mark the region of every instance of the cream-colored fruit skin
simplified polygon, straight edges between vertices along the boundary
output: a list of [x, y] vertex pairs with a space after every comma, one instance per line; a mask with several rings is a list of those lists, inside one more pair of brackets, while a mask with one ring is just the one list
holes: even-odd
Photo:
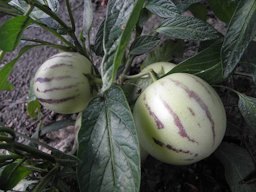
[[[92, 66], [89, 60], [85, 57], [78, 53], [70, 52], [63, 52], [53, 56], [43, 63], [38, 70], [35, 75], [33, 89], [36, 96], [44, 107], [55, 112], [65, 114], [69, 114], [79, 112], [84, 110], [88, 102], [92, 96], [90, 90], [89, 82], [85, 74], [90, 74], [92, 71]], [[74, 99], [69, 99], [63, 102], [44, 102], [39, 99], [55, 100], [59, 100], [65, 98], [73, 98]], [[43, 82], [39, 80], [41, 78], [47, 78], [53, 80]], [[44, 92], [44, 91], [53, 89], [55, 91], [50, 91]], [[56, 90], [59, 88], [65, 88], [63, 89]], [[70, 88], [67, 87], [70, 86]]]
[[[133, 114], [139, 137], [140, 143], [144, 149], [157, 159], [166, 163], [181, 165], [191, 164], [207, 157], [214, 152], [221, 142], [224, 136], [226, 128], [226, 116], [223, 104], [221, 100], [213, 88], [203, 80], [193, 75], [184, 73], [176, 73], [167, 76], [155, 82], [142, 93], [138, 99], [135, 105]], [[181, 127], [176, 125], [181, 125], [187, 134], [181, 134]], [[148, 111], [150, 107], [151, 112]], [[156, 139], [158, 144], [155, 143]], [[162, 127], [158, 124], [162, 124]]]

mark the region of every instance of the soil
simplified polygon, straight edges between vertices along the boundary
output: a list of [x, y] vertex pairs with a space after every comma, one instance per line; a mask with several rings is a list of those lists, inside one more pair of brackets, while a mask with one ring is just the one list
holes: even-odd
[[[142, 165], [142, 175], [141, 192], [226, 192], [230, 192], [229, 188], [225, 181], [223, 167], [213, 156], [198, 163], [188, 166], [173, 166], [162, 163], [149, 156]], [[12, 92], [0, 92], [0, 122], [4, 122], [5, 125], [25, 134], [30, 135], [34, 132], [40, 120], [44, 125], [48, 125], [57, 120], [66, 119], [75, 119], [76, 115], [61, 115], [55, 114], [46, 110], [42, 110], [42, 115], [40, 119], [31, 119], [27, 114], [26, 110], [30, 81], [39, 66], [48, 58], [57, 52], [57, 51], [48, 47], [40, 47], [30, 51], [20, 58], [15, 67], [10, 77], [10, 80], [16, 88]], [[75, 132], [74, 127], [70, 126], [47, 136], [47, 140], [49, 144], [67, 152], [71, 150], [74, 142]], [[27, 30], [24, 35], [31, 38], [35, 37], [39, 37], [44, 40], [56, 42], [57, 40], [50, 34], [39, 28], [32, 27]], [[81, 31], [82, 21], [83, 1], [72, 1], [72, 6], [76, 23], [78, 27], [78, 31]], [[96, 13], [93, 26], [93, 35], [95, 36], [99, 24], [104, 18], [105, 10], [105, 6], [101, 6], [94, 4], [94, 8]], [[193, 43], [187, 43], [188, 49], [184, 57], [188, 57], [194, 54], [197, 50], [198, 46]], [[6, 55], [5, 59], [0, 64], [0, 68], [18, 53], [18, 49], [14, 52]], [[69, 21], [67, 13], [64, 7], [62, 2], [59, 13], [65, 21]], [[0, 18], [0, 25], [8, 18], [5, 16]], [[212, 20], [211, 22], [219, 24], [220, 23]], [[222, 30], [225, 27], [221, 26]]]

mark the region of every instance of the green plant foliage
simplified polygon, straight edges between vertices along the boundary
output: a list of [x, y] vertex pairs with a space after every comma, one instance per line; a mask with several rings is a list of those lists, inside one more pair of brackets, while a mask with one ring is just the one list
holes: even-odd
[[183, 16], [177, 14], [171, 18], [165, 19], [161, 25], [156, 29], [156, 32], [167, 36], [171, 38], [185, 39], [192, 40], [201, 40], [201, 41], [213, 39], [217, 39], [219, 36], [218, 32], [210, 25], [205, 22], [194, 17]]
[[180, 13], [175, 4], [170, 0], [148, 0], [145, 7], [151, 12], [161, 17], [166, 18], [170, 17], [174, 14]]
[[190, 12], [191, 11], [195, 17], [201, 19], [201, 20], [206, 21], [208, 17], [208, 11], [207, 6], [200, 3], [194, 3], [196, 4], [192, 4], [189, 8]]
[[256, 132], [256, 98], [250, 97], [240, 93], [238, 93], [239, 99], [238, 106], [240, 111], [246, 122], [252, 129], [255, 134]]
[[130, 55], [139, 55], [147, 53], [157, 46], [160, 42], [160, 38], [156, 36], [151, 36], [145, 35], [137, 38], [131, 46], [130, 51]]
[[249, 175], [251, 171], [255, 168], [252, 160], [249, 153], [244, 149], [240, 147], [233, 144], [225, 143], [223, 143], [216, 152], [216, 156], [221, 162], [224, 166], [225, 170], [225, 175], [228, 183], [232, 192], [253, 192], [255, 191], [255, 187], [253, 185], [241, 184], [240, 183], [245, 177]]
[[150, 64], [163, 61], [167, 61], [166, 62], [170, 61], [176, 57], [180, 57], [182, 52], [184, 49], [184, 42], [181, 40], [174, 41], [172, 40], [167, 40], [158, 47], [151, 51], [144, 60], [143, 64], [140, 66], [144, 67]]
[[0, 189], [5, 190], [9, 190], [16, 186], [19, 182], [31, 173], [31, 171], [27, 168], [21, 165], [19, 164], [21, 163], [13, 163], [4, 167], [3, 171], [0, 174]]
[[173, 0], [173, 1], [176, 5], [181, 11], [184, 11], [190, 7], [188, 6], [192, 6], [190, 5], [201, 2], [203, 0]]
[[240, 1], [237, 8], [235, 13], [230, 22], [228, 30], [226, 35], [225, 35], [221, 53], [222, 58], [222, 62], [224, 70], [224, 76], [225, 78], [229, 76], [235, 68], [239, 62], [244, 52], [252, 39], [255, 37], [256, 33], [256, 22], [255, 24], [256, 16], [256, 1], [252, 0], [247, 0], [243, 1]]
[[104, 192], [123, 191], [139, 191], [140, 181], [140, 168], [139, 147], [134, 123], [131, 112], [124, 94], [120, 88], [116, 86], [113, 86], [101, 96], [97, 97], [91, 101], [82, 116], [82, 125], [79, 132], [78, 138], [79, 142], [78, 157], [81, 160], [77, 170], [78, 172], [78, 180], [81, 191], [91, 191], [96, 192], [100, 191]]
[[207, 48], [203, 50], [196, 55], [184, 61], [179, 64], [168, 73], [167, 75], [172, 73], [181, 72], [189, 73], [194, 74], [198, 76], [207, 81], [207, 82], [212, 84], [221, 82], [223, 80], [222, 73], [220, 54], [221, 44], [222, 46], [222, 41], [218, 41], [213, 44]]
[[227, 23], [229, 22], [235, 11], [237, 5], [239, 1], [240, 0], [227, 0], [223, 1], [221, 0], [208, 0], [209, 3], [211, 8], [217, 16], [218, 18]]
[[0, 35], [1, 39], [0, 44], [0, 49], [4, 51], [11, 51], [15, 49], [19, 42], [22, 34], [26, 27], [33, 23], [31, 22], [33, 21], [26, 16], [16, 16], [18, 17], [14, 17], [8, 20], [1, 26], [0, 27]]
[[[0, 77], [1, 75], [0, 84], [0, 90], [12, 90], [14, 88], [12, 84], [8, 81], [8, 78], [14, 66], [17, 61], [21, 56], [32, 48], [36, 47], [41, 45], [27, 45], [22, 48], [17, 56], [13, 60], [8, 63], [4, 65], [4, 67], [0, 69]], [[1, 30], [0, 32], [1, 34]]]

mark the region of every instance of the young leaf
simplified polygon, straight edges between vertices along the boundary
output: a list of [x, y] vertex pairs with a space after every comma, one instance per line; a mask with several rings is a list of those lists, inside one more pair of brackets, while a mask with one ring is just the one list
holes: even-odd
[[182, 62], [172, 69], [167, 75], [173, 73], [181, 72], [194, 74], [200, 77], [205, 80], [209, 83], [213, 83], [212, 84], [221, 82], [223, 80], [220, 56], [220, 51], [222, 43], [222, 41], [217, 41], [209, 47], [203, 50], [196, 55]]
[[138, 140], [136, 134], [136, 130], [131, 112], [124, 94], [120, 88], [116, 86], [113, 86], [105, 92], [104, 95], [97, 97], [91, 101], [82, 116], [82, 126], [80, 129], [78, 136], [79, 145], [78, 154], [78, 158], [81, 160], [77, 170], [78, 174], [78, 180], [80, 191], [106, 192], [121, 191], [139, 191], [140, 181], [140, 164]]
[[215, 39], [219, 37], [218, 33], [212, 26], [205, 22], [193, 17], [190, 17], [176, 14], [176, 15], [171, 18], [165, 19], [161, 25], [156, 30], [157, 32], [172, 38], [184, 39], [193, 40], [198, 40], [202, 41], [206, 40]]
[[114, 80], [115, 80], [118, 69], [121, 64], [126, 47], [130, 39], [131, 34], [139, 18], [141, 9], [143, 8], [144, 0], [136, 0], [135, 2], [131, 0], [110, 0], [108, 3], [108, 9], [106, 19], [104, 26], [103, 46], [105, 55], [102, 63], [101, 70], [103, 85], [102, 90], [104, 91], [108, 89], [111, 85]]
[[222, 62], [224, 70], [224, 77], [226, 78], [230, 75], [237, 65], [244, 52], [252, 39], [255, 37], [256, 33], [256, 1], [254, 0], [243, 0], [245, 1], [240, 1], [237, 8], [235, 13], [230, 22], [228, 30], [226, 35], [225, 36], [221, 52]]
[[244, 184], [240, 184], [241, 181], [254, 170], [254, 163], [248, 152], [244, 149], [233, 144], [225, 143], [223, 143], [216, 152], [215, 154], [216, 156], [221, 162], [224, 166], [226, 179], [229, 185], [232, 192], [255, 192], [255, 186], [251, 185]]
[[156, 36], [152, 36], [144, 35], [146, 36], [141, 36], [137, 38], [131, 46], [130, 50], [130, 55], [140, 55], [148, 52], [157, 46], [160, 42], [160, 38]]
[[235, 11], [237, 5], [239, 1], [240, 0], [228, 0], [222, 1], [224, 0], [208, 0], [209, 3], [211, 8], [217, 16], [218, 18], [227, 23], [229, 22]]
[[256, 98], [250, 97], [243, 94], [237, 92], [238, 96], [239, 96], [239, 100], [238, 105], [240, 111], [247, 124], [252, 128], [255, 133], [256, 133]]
[[90, 0], [84, 0], [84, 4], [83, 19], [83, 31], [85, 35], [88, 34], [91, 28], [91, 27], [93, 20], [93, 14], [92, 1]]
[[38, 114], [40, 111], [41, 106], [34, 93], [33, 89], [34, 79], [30, 81], [29, 97], [28, 99], [27, 110], [28, 113], [31, 118], [35, 118]]
[[105, 21], [103, 21], [100, 25], [96, 34], [95, 42], [94, 45], [93, 49], [96, 55], [101, 56], [105, 55], [104, 54], [103, 45], [103, 37], [104, 25]]
[[166, 40], [162, 45], [158, 47], [148, 54], [144, 61], [142, 65], [144, 67], [150, 64], [157, 62], [166, 61], [166, 62], [171, 61], [174, 57], [179, 56], [179, 55], [184, 49], [184, 42], [181, 40], [176, 41], [170, 40]]
[[166, 18], [170, 17], [174, 14], [180, 13], [179, 12], [179, 11], [174, 3], [170, 0], [148, 0], [146, 4], [146, 8], [151, 12], [161, 17]]
[[0, 49], [4, 51], [11, 51], [15, 49], [19, 42], [22, 34], [26, 27], [27, 28], [31, 23], [32, 25], [32, 21], [29, 17], [23, 16], [18, 16], [8, 20], [1, 26], [0, 27], [0, 35], [1, 39], [0, 44]]
[[14, 187], [23, 179], [31, 173], [31, 171], [27, 168], [17, 163], [13, 163], [11, 164], [10, 164], [5, 167], [0, 175], [0, 189], [5, 190], [10, 190]]
[[12, 90], [14, 88], [12, 84], [8, 81], [8, 78], [15, 64], [20, 57], [26, 52], [32, 48], [39, 46], [42, 46], [40, 45], [27, 45], [22, 48], [17, 56], [13, 60], [6, 64], [0, 70], [0, 90]]

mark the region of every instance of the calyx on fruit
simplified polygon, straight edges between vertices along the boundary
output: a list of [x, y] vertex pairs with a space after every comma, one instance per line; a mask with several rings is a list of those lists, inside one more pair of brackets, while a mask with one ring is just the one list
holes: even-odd
[[71, 52], [62, 52], [51, 57], [40, 66], [35, 75], [33, 87], [34, 92], [39, 101], [44, 107], [57, 113], [68, 114], [79, 112], [84, 110], [92, 96], [90, 84], [86, 75], [91, 74], [92, 72], [92, 65], [90, 61], [85, 57], [79, 53]]
[[215, 90], [207, 83], [201, 79], [193, 75], [184, 73], [174, 73], [156, 81], [148, 87], [145, 90], [139, 97], [135, 104], [133, 112], [136, 126], [138, 131], [138, 135], [140, 143], [144, 149], [157, 159], [166, 163], [178, 165], [184, 165], [193, 163], [205, 158], [212, 154], [219, 145], [224, 137], [226, 126], [226, 116], [223, 104]]

